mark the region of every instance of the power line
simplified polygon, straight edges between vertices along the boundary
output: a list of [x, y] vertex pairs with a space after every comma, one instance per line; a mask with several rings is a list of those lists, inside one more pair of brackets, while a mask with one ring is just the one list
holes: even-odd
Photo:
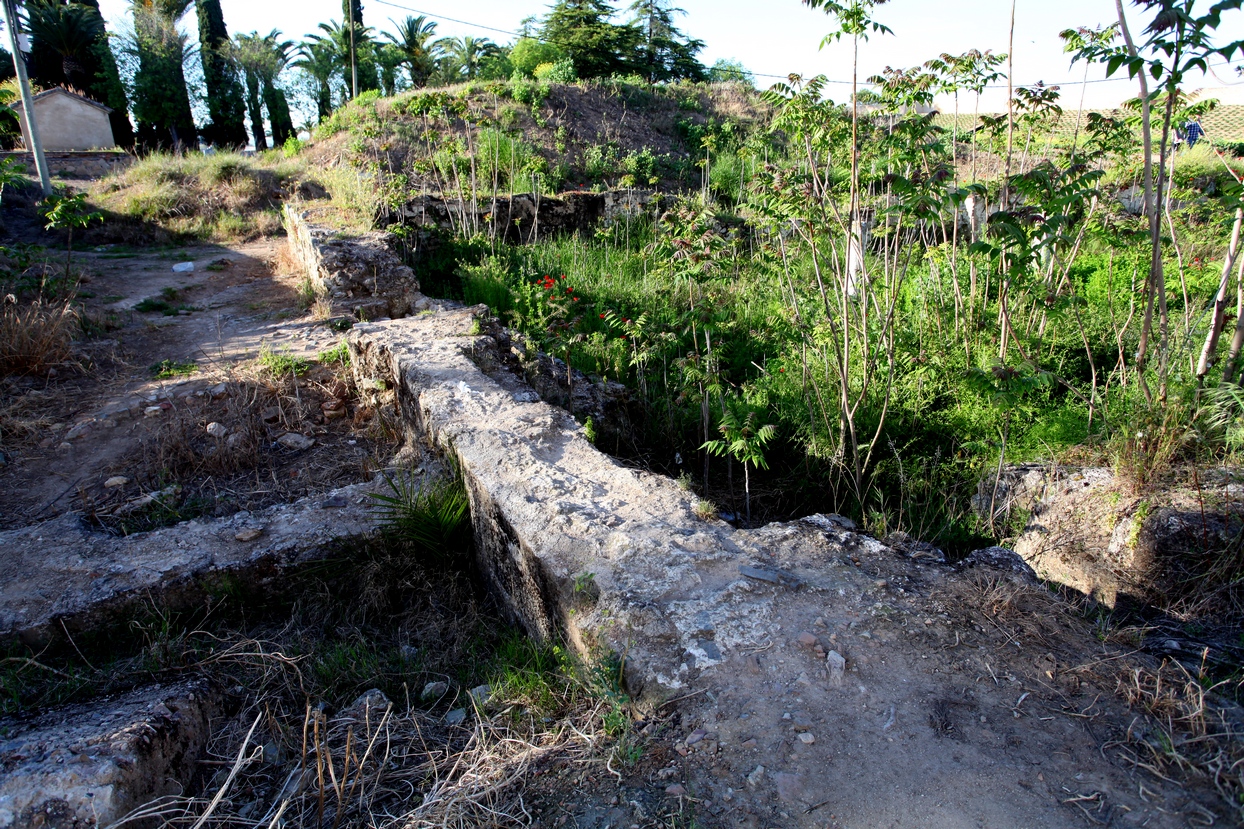
[[[373, 3], [419, 14], [445, 22], [451, 22], [475, 28], [516, 37], [527, 37], [555, 45], [561, 45], [557, 42], [546, 38], [485, 25], [430, 12], [384, 0], [371, 0]], [[1130, 81], [1130, 76], [1088, 80], [1073, 80], [1047, 84], [1045, 86], [1069, 86]], [[748, 71], [753, 77], [787, 80], [791, 74], [776, 74]], [[854, 81], [825, 79], [827, 84], [852, 85]], [[987, 89], [1007, 89], [1007, 84], [992, 84], [985, 87]], [[1229, 61], [1215, 64], [1209, 64], [1210, 68], [1232, 65]], [[1017, 86], [1032, 86], [1035, 84], [1013, 84]]]

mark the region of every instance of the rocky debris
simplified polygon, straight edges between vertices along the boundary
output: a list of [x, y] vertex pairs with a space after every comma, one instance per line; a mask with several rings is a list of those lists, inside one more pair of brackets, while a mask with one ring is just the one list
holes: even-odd
[[445, 681], [432, 681], [425, 685], [420, 695], [421, 702], [436, 702], [446, 694], [449, 690], [449, 683]]
[[256, 540], [262, 536], [263, 532], [262, 528], [254, 527], [248, 527], [237, 532], [234, 537], [238, 542], [250, 542]]
[[276, 443], [286, 449], [293, 451], [304, 451], [312, 447], [316, 443], [315, 439], [298, 433], [284, 433], [276, 439]]
[[[0, 643], [16, 638], [37, 648], [67, 631], [72, 635], [84, 630], [102, 631], [144, 602], [165, 601], [177, 606], [198, 604], [218, 573], [246, 574], [257, 591], [280, 583], [284, 570], [342, 554], [337, 539], [368, 535], [375, 530], [375, 519], [368, 507], [367, 493], [382, 490], [381, 478], [336, 491], [347, 503], [337, 510], [321, 510], [322, 494], [250, 514], [243, 512], [227, 518], [194, 520], [163, 529], [122, 538], [92, 531], [73, 513], [36, 525], [0, 532], [0, 548], [5, 550], [6, 574], [0, 585]], [[241, 545], [234, 539], [245, 533], [249, 541]], [[262, 527], [262, 537], [248, 533]]]
[[[1013, 498], [1016, 508], [1027, 512], [1027, 522], [1014, 544], [1014, 552], [1040, 577], [1060, 583], [1112, 609], [1121, 601], [1164, 608], [1197, 590], [1199, 579], [1190, 577], [1188, 550], [1227, 549], [1244, 529], [1244, 509], [1238, 496], [1240, 487], [1231, 471], [1205, 471], [1199, 486], [1172, 486], [1162, 491], [1138, 494], [1106, 468], [1025, 467], [1006, 468], [1000, 478], [1002, 491], [1020, 493]], [[981, 483], [984, 490], [992, 479]]]
[[134, 809], [160, 796], [183, 793], [182, 781], [192, 780], [206, 746], [211, 722], [220, 710], [220, 695], [206, 681], [198, 680], [177, 685], [142, 688], [116, 697], [61, 708], [31, 720], [0, 720], [0, 829], [35, 829], [39, 827], [86, 827], [112, 825]]
[[110, 489], [124, 486], [129, 483], [130, 479], [123, 476], [112, 476], [105, 481], [103, 485], [106, 489]]
[[224, 439], [229, 433], [228, 427], [221, 423], [217, 422], [212, 422], [206, 425], [206, 432], [211, 436], [218, 439]]
[[414, 301], [421, 296], [414, 271], [403, 262], [397, 237], [390, 233], [373, 232], [344, 237], [334, 229], [316, 224], [314, 211], [298, 209], [288, 203], [284, 209], [284, 218], [289, 239], [289, 249], [304, 272], [316, 287], [333, 299], [361, 310], [360, 318], [400, 317], [410, 313]]
[[883, 543], [916, 561], [928, 564], [945, 564], [947, 560], [944, 552], [934, 545], [911, 537], [905, 532], [897, 531], [885, 537]]
[[974, 551], [958, 562], [957, 567], [963, 569], [983, 566], [1010, 573], [1031, 584], [1039, 583], [1036, 573], [1030, 565], [1019, 555], [1013, 550], [999, 546], [994, 546]]
[[457, 708], [447, 712], [444, 718], [444, 722], [448, 725], [453, 726], [462, 724], [466, 719], [467, 713], [465, 709], [461, 708]]
[[565, 361], [539, 351], [521, 334], [501, 326], [498, 320], [486, 316], [488, 310], [480, 305], [476, 319], [480, 319], [486, 337], [476, 340], [470, 355], [485, 373], [492, 375], [500, 371], [507, 371], [522, 377], [531, 387], [516, 393], [517, 402], [546, 401], [567, 409], [582, 423], [591, 418], [598, 442], [601, 446], [626, 446], [635, 444], [637, 419], [641, 416], [630, 392], [623, 384], [591, 377], [576, 369], [571, 370], [568, 383]]

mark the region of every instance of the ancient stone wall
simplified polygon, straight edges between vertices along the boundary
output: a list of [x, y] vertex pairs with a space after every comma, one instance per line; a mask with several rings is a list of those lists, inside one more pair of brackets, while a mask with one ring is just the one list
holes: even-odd
[[445, 199], [433, 196], [420, 196], [407, 203], [394, 219], [426, 230], [494, 234], [512, 243], [525, 244], [550, 236], [594, 231], [599, 225], [651, 214], [661, 204], [661, 194], [639, 190], [599, 192], [568, 192], [552, 198], [529, 194], [471, 199]]
[[347, 305], [360, 319], [397, 318], [418, 309], [413, 306], [422, 298], [414, 271], [404, 263], [396, 236], [381, 232], [344, 234], [315, 222], [315, 211], [288, 204], [283, 208], [289, 248], [300, 268], [313, 283], [317, 291], [327, 294], [337, 304]]
[[[127, 168], [136, 160], [135, 156], [119, 151], [104, 151], [88, 152], [46, 152], [45, 156], [49, 166], [49, 175], [55, 178], [96, 179]], [[0, 152], [0, 158], [10, 158], [22, 163], [28, 176], [35, 176], [36, 172], [32, 154], [24, 151]]]

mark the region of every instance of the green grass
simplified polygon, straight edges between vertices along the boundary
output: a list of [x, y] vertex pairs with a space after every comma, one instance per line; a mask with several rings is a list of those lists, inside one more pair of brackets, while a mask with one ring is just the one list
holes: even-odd
[[294, 355], [284, 350], [275, 350], [268, 344], [264, 344], [261, 348], [257, 361], [264, 371], [275, 377], [305, 374], [311, 367], [311, 363], [305, 359]]
[[198, 368], [197, 363], [190, 361], [179, 361], [167, 359], [150, 367], [151, 375], [157, 379], [168, 379], [189, 376], [197, 372]]
[[319, 353], [317, 358], [320, 363], [328, 365], [350, 366], [350, 352], [347, 342], [343, 340], [331, 348]]

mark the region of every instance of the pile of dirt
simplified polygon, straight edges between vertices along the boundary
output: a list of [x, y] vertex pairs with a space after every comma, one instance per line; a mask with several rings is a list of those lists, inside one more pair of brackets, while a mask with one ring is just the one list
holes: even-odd
[[[514, 150], [519, 173], [538, 173], [552, 190], [625, 186], [649, 187], [668, 192], [699, 186], [700, 137], [723, 125], [738, 138], [763, 125], [769, 110], [755, 90], [738, 84], [681, 84], [650, 86], [620, 81], [598, 81], [545, 86], [532, 100], [506, 82], [477, 83], [440, 90], [425, 90], [346, 106], [317, 131], [317, 138], [303, 154], [312, 169], [348, 163], [359, 169], [382, 171], [390, 176], [401, 176], [407, 192], [455, 194], [465, 183], [437, 174], [435, 158], [454, 146], [483, 158], [490, 148], [480, 148], [481, 130], [496, 130], [517, 140], [517, 147], [501, 147], [497, 174], [505, 188]], [[492, 178], [477, 169], [479, 190], [492, 189]], [[529, 176], [524, 187], [516, 182], [508, 187], [516, 193], [531, 190]], [[462, 176], [472, 175], [468, 164]]]
[[193, 239], [216, 241], [247, 241], [281, 232], [279, 210], [282, 202], [301, 188], [304, 169], [301, 161], [288, 159], [277, 153], [254, 156], [231, 153], [173, 155], [157, 153], [146, 156], [124, 170], [92, 183], [89, 192], [90, 202], [105, 214], [105, 221], [90, 228], [84, 236], [89, 243], [162, 244]]

